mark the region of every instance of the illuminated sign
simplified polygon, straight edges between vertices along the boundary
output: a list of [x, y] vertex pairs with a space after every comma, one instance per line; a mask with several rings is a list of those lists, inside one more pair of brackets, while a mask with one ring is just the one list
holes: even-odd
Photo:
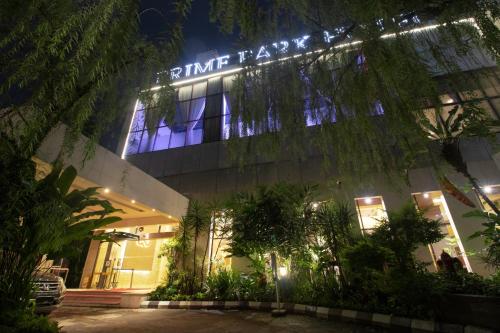
[[[292, 39], [290, 41], [284, 40], [275, 42], [261, 46], [253, 50], [243, 50], [239, 51], [234, 54], [228, 54], [210, 59], [204, 63], [196, 62], [173, 68], [170, 71], [170, 79], [174, 81], [187, 78], [198, 75], [218, 71], [226, 67], [233, 65], [251, 64], [253, 63], [258, 64], [278, 57], [285, 54], [301, 54], [309, 50], [312, 50], [315, 46], [335, 43], [341, 40], [352, 39], [346, 27], [340, 27], [329, 31], [323, 31], [322, 34], [317, 34], [313, 36], [307, 35]], [[406, 16], [401, 15], [397, 22], [400, 27], [412, 24], [419, 24], [421, 23], [418, 17], [414, 15]], [[381, 19], [376, 22], [382, 32], [384, 29], [383, 20]]]
[[[305, 35], [298, 38], [295, 38], [290, 41], [281, 41], [272, 43], [268, 45], [263, 45], [253, 50], [243, 50], [231, 55], [225, 55], [210, 59], [204, 63], [195, 62], [187, 64], [181, 67], [175, 67], [170, 70], [170, 76], [171, 80], [176, 80], [193, 76], [221, 70], [227, 66], [246, 63], [250, 61], [254, 61], [258, 63], [270, 59], [274, 56], [285, 54], [292, 52], [302, 52], [310, 48], [309, 42], [311, 37], [310, 35]], [[330, 43], [335, 37], [325, 32], [325, 42]]]

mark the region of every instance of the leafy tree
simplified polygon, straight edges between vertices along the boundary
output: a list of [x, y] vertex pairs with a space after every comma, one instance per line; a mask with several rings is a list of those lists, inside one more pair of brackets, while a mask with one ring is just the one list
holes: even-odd
[[259, 186], [255, 193], [239, 193], [234, 195], [228, 204], [230, 217], [232, 221], [232, 228], [230, 238], [230, 252], [237, 256], [249, 256], [253, 254], [263, 255], [268, 253], [275, 252], [284, 257], [290, 256], [293, 251], [297, 250], [305, 244], [307, 235], [307, 218], [310, 214], [310, 204], [304, 204], [310, 201], [311, 188], [279, 183], [269, 187]]
[[[156, 83], [152, 78], [175, 60], [182, 37], [180, 27], [183, 17], [189, 12], [191, 0], [181, 0], [172, 3], [174, 12], [166, 27], [169, 33], [149, 38], [140, 34], [140, 1], [132, 0], [76, 1], [72, 0], [40, 1], [7, 0], [0, 3], [0, 63], [2, 70], [0, 81], [0, 94], [2, 102], [0, 106], [1, 134], [7, 137], [16, 138], [17, 150], [33, 155], [49, 131], [62, 121], [69, 127], [65, 147], [69, 148], [85, 127], [90, 138], [88, 153], [101, 133], [134, 94]], [[168, 85], [164, 85], [156, 96], [155, 102], [165, 104], [171, 91]], [[160, 76], [160, 84], [169, 78]]]
[[[211, 213], [209, 209], [204, 205], [196, 200], [192, 200], [189, 205], [187, 213], [184, 219], [186, 226], [191, 229], [194, 244], [193, 245], [193, 266], [192, 270], [193, 276], [193, 280], [196, 285], [197, 282], [197, 274], [199, 270], [197, 263], [198, 251], [198, 240], [201, 234], [208, 236], [211, 219]], [[208, 246], [208, 242], [207, 242], [204, 253], [201, 270], [200, 278], [203, 279], [203, 275], [205, 259]]]
[[476, 232], [469, 237], [471, 238], [482, 238], [486, 246], [481, 252], [480, 254], [483, 258], [487, 264], [496, 269], [500, 268], [500, 219], [499, 215], [489, 213], [475, 210], [464, 215], [466, 217], [476, 217], [480, 218], [484, 220], [482, 224], [485, 228]]
[[[238, 158], [247, 153], [249, 144], [262, 154], [276, 154], [285, 146], [288, 154], [300, 157], [313, 146], [325, 156], [325, 163], [334, 162], [343, 178], [350, 178], [354, 183], [369, 182], [374, 173], [406, 176], [410, 168], [423, 161], [441, 169], [440, 164], [431, 161], [443, 159], [468, 178], [481, 193], [479, 186], [469, 174], [456, 154], [456, 142], [441, 141], [444, 149], [436, 152], [429, 143], [442, 138], [431, 137], [423, 127], [428, 122], [426, 110], [430, 107], [442, 110], [443, 85], [446, 91], [461, 91], [469, 100], [478, 96], [473, 92], [484, 72], [463, 72], [464, 62], [476, 67], [484, 66], [477, 55], [482, 52], [498, 63], [500, 40], [498, 26], [494, 24], [500, 17], [497, 1], [389, 1], [385, 0], [367, 1], [293, 0], [265, 2], [253, 1], [213, 0], [211, 16], [224, 32], [239, 32], [243, 45], [307, 33], [313, 51], [298, 57], [289, 57], [265, 66], [253, 66], [252, 61], [236, 76], [231, 93], [231, 123], [235, 129], [239, 121], [263, 135], [239, 141], [235, 132], [229, 143]], [[488, 136], [490, 132], [476, 120], [484, 119], [484, 112], [480, 108], [463, 105], [463, 116], [455, 115], [464, 127], [460, 137]], [[320, 126], [317, 131], [306, 130], [303, 109], [309, 109], [307, 116]], [[328, 45], [323, 42], [324, 30], [334, 36]], [[417, 29], [428, 24], [438, 25], [436, 29]], [[378, 116], [382, 108], [384, 117]]]
[[[120, 220], [120, 217], [107, 216], [117, 211], [108, 201], [96, 198], [98, 188], [90, 188], [82, 190], [69, 190], [76, 177], [76, 169], [70, 166], [63, 170], [60, 164], [56, 164], [50, 174], [39, 180], [35, 180], [36, 164], [29, 158], [22, 160], [15, 158], [8, 160], [1, 158], [0, 167], [3, 171], [0, 177], [0, 188], [8, 200], [1, 200], [0, 205], [0, 222], [3, 231], [0, 235], [0, 243], [2, 247], [0, 251], [0, 313], [25, 310], [28, 306], [32, 290], [32, 282], [38, 266], [42, 263], [43, 255], [52, 252], [56, 252], [69, 243], [87, 237], [92, 230]], [[3, 156], [12, 156], [5, 150], [12, 149], [12, 145], [2, 145], [0, 149]], [[11, 185], [18, 184], [17, 188]]]
[[308, 222], [312, 216], [311, 205], [311, 189], [307, 187], [302, 187], [281, 183], [269, 187], [259, 186], [255, 193], [240, 193], [233, 196], [228, 205], [232, 223], [229, 250], [233, 255], [257, 258], [261, 257], [265, 254], [270, 254], [272, 271], [276, 289], [276, 297], [278, 305], [280, 311], [280, 295], [277, 271], [277, 254], [284, 258], [290, 257], [293, 253], [302, 251], [306, 244], [308, 233]]
[[315, 225], [317, 229], [315, 233], [316, 237], [320, 238], [323, 243], [319, 247], [326, 248], [331, 259], [329, 265], [331, 270], [335, 266], [339, 267], [342, 285], [346, 284], [345, 278], [340, 260], [341, 251], [354, 243], [353, 226], [355, 222], [355, 216], [350, 206], [346, 203], [340, 203], [328, 201], [320, 204], [315, 215]]
[[444, 237], [440, 230], [440, 220], [431, 220], [423, 216], [422, 212], [419, 212], [412, 203], [408, 203], [398, 211], [393, 211], [388, 213], [388, 218], [384, 218], [370, 237], [372, 241], [381, 246], [391, 250], [395, 255], [394, 265], [401, 271], [411, 270], [416, 267], [416, 262], [414, 256], [414, 252], [419, 245], [425, 245], [435, 243]]

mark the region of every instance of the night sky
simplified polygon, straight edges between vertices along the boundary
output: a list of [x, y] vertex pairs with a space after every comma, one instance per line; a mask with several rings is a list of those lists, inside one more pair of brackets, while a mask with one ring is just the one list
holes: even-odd
[[[223, 54], [234, 50], [233, 46], [236, 37], [221, 33], [216, 25], [209, 22], [209, 0], [193, 0], [192, 9], [184, 26], [184, 36], [185, 40], [183, 50], [179, 63], [191, 62], [195, 60], [196, 54], [214, 49]], [[141, 4], [143, 9], [153, 8], [156, 10], [147, 10], [141, 17], [141, 29], [143, 33], [153, 38], [158, 36], [165, 31], [169, 13], [172, 7], [169, 1], [163, 0], [142, 0]], [[158, 13], [159, 10], [162, 14]]]

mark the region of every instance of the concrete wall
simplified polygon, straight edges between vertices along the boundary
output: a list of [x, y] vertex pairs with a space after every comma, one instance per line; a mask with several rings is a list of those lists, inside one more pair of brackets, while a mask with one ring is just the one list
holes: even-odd
[[[136, 198], [145, 204], [176, 217], [178, 219], [185, 214], [188, 204], [188, 199], [163, 183], [152, 177], [140, 169], [111, 152], [98, 145], [95, 148], [95, 152], [94, 156], [83, 163], [83, 158], [86, 144], [88, 139], [82, 136], [77, 142], [71, 155], [65, 158], [65, 164], [74, 166], [78, 172], [78, 176], [82, 177], [100, 186], [112, 188], [114, 192], [130, 198]], [[37, 153], [37, 157], [46, 162], [51, 163], [57, 158], [64, 140], [65, 126], [61, 125], [50, 133], [44, 141]]]

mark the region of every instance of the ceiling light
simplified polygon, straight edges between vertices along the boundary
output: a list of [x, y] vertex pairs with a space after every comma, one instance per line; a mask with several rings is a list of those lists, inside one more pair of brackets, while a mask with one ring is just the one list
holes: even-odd
[[110, 189], [109, 188], [105, 188], [104, 191], [104, 193], [109, 193], [110, 191]]
[[441, 203], [441, 199], [439, 198], [435, 198], [431, 201], [433, 201], [433, 204], [438, 205]]
[[371, 199], [373, 198], [365, 198], [364, 200], [365, 204], [371, 204], [373, 200]]
[[492, 187], [488, 186], [484, 187], [484, 192], [487, 193], [491, 193], [492, 191]]
[[131, 201], [132, 204], [135, 204], [136, 202], [133, 198]]
[[157, 210], [154, 208], [151, 210], [154, 212]]
[[429, 197], [429, 193], [424, 193], [423, 196], [424, 198], [428, 199]]

